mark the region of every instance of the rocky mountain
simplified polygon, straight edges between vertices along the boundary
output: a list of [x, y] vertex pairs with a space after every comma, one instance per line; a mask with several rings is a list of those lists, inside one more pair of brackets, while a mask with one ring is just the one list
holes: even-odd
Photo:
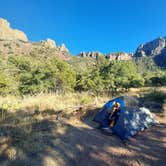
[[161, 37], [159, 38], [158, 38], [150, 42], [144, 43], [146, 44], [141, 44], [137, 49], [135, 53], [136, 58], [137, 57], [148, 56], [154, 56], [160, 54], [162, 51], [166, 46], [166, 39], [165, 37]]
[[155, 63], [159, 66], [164, 67], [166, 67], [166, 37], [162, 37], [158, 38], [150, 42], [144, 43], [146, 44], [141, 44], [137, 49], [134, 56], [137, 57], [151, 57], [153, 58]]
[[[54, 40], [50, 39], [44, 40], [37, 42], [32, 42], [28, 40], [28, 38], [25, 33], [19, 30], [13, 29], [10, 27], [10, 23], [7, 20], [0, 18], [0, 55], [4, 56], [9, 54], [26, 55], [34, 55], [51, 56], [55, 56], [63, 60], [67, 61], [72, 58], [71, 57], [69, 51], [64, 44], [57, 46], [57, 45]], [[166, 37], [161, 37], [149, 42], [148, 42], [139, 46], [136, 51], [135, 54], [131, 53], [119, 52], [113, 53], [103, 54], [97, 51], [95, 52], [81, 52], [78, 57], [82, 58], [80, 57], [86, 58], [84, 57], [90, 58], [94, 60], [98, 58], [99, 56], [103, 56], [110, 61], [115, 60], [130, 60], [141, 57], [152, 57], [154, 61], [157, 65], [162, 67], [166, 67]]]
[[0, 55], [4, 55], [3, 56], [11, 54], [24, 55], [32, 55], [51, 56], [55, 56], [66, 61], [70, 59], [70, 54], [68, 50], [64, 44], [57, 46], [54, 40], [50, 39], [44, 40], [37, 42], [33, 42], [29, 41], [25, 33], [21, 31], [12, 29], [10, 26], [10, 24], [7, 20], [0, 18]]
[[162, 67], [166, 67], [166, 37], [161, 37], [149, 42], [142, 44], [137, 48], [135, 53], [127, 53], [123, 52], [111, 53], [105, 54], [105, 55], [99, 52], [82, 52], [78, 55], [81, 57], [86, 57], [96, 59], [101, 55], [101, 56], [105, 56], [105, 58], [111, 61], [114, 60], [131, 60], [137, 58], [147, 57], [152, 58], [156, 65]]

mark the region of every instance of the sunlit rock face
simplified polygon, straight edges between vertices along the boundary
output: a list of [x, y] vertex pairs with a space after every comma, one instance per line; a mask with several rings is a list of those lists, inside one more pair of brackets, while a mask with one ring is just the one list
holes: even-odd
[[57, 47], [55, 41], [49, 38], [47, 40], [41, 41], [42, 44], [47, 47], [52, 48], [56, 48]]
[[110, 60], [110, 61], [113, 60], [123, 60], [121, 61], [125, 60], [123, 61], [127, 60], [131, 60], [133, 55], [134, 54], [130, 54], [123, 52], [118, 52], [116, 53], [110, 53], [106, 55], [106, 58]]
[[166, 46], [166, 39], [165, 37], [162, 37], [158, 38], [152, 41], [148, 42], [144, 44], [141, 44], [137, 49], [135, 53], [136, 58], [137, 57], [150, 56], [154, 56], [159, 54], [162, 53], [163, 50]]
[[0, 40], [17, 40], [28, 41], [27, 37], [25, 33], [21, 31], [16, 29], [12, 29], [10, 26], [10, 24], [7, 20], [0, 18]]
[[161, 67], [166, 67], [166, 37], [160, 37], [152, 41], [148, 42], [144, 44], [141, 44], [137, 49], [134, 56], [137, 57], [151, 57], [155, 60], [154, 61], [156, 64], [157, 65]]
[[125, 60], [123, 61], [127, 60], [131, 60], [133, 56], [132, 52], [131, 54], [130, 54], [123, 52], [110, 53], [106, 54], [106, 55], [99, 52], [82, 52], [78, 55], [81, 57], [87, 57], [89, 58], [98, 59], [99, 56], [105, 56], [105, 58], [111, 61], [114, 60], [120, 60], [122, 61]]
[[36, 42], [29, 41], [25, 33], [19, 30], [12, 29], [10, 26], [10, 24], [7, 20], [0, 18], [0, 56], [12, 55], [29, 56], [40, 56], [49, 57], [54, 56], [58, 58], [66, 61], [70, 59], [70, 55], [69, 51], [65, 45], [63, 44], [59, 46], [56, 45], [55, 41], [49, 38], [47, 40], [43, 40]]

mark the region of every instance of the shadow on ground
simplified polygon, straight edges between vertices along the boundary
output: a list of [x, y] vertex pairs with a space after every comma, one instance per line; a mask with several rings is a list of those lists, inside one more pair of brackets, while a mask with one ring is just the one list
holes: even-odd
[[104, 135], [94, 128], [95, 123], [91, 124], [91, 120], [96, 110], [91, 110], [91, 114], [84, 115], [80, 124], [72, 124], [69, 118], [58, 118], [51, 114], [51, 118], [43, 118], [39, 119], [36, 115], [23, 115], [21, 111], [16, 113], [10, 114], [4, 119], [0, 121], [0, 166], [16, 165], [29, 166], [52, 166], [56, 165], [83, 166], [90, 166], [94, 165], [96, 166], [115, 165], [124, 166], [131, 165], [135, 166], [139, 165], [164, 166], [166, 161], [166, 134], [165, 130], [166, 126], [164, 123], [148, 131], [147, 134], [145, 132], [133, 139], [133, 141], [126, 146], [115, 136], [108, 136]]

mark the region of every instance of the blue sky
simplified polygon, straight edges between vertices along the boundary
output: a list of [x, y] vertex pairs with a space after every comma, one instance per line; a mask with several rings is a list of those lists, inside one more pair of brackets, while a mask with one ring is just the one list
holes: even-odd
[[33, 41], [37, 41], [49, 38], [55, 40], [58, 45], [64, 42], [72, 54], [77, 54], [81, 51], [99, 51], [104, 53], [121, 51], [130, 52], [134, 52], [138, 45], [156, 38], [160, 36], [166, 36], [166, 0], [2, 0], [0, 7], [0, 17], [7, 19], [11, 23], [11, 27], [23, 30], [27, 35], [29, 40]]

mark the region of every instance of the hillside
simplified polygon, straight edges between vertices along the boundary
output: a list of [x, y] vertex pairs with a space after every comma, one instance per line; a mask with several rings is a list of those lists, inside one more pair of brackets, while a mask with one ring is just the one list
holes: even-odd
[[36, 55], [45, 57], [54, 56], [61, 59], [61, 60], [70, 61], [71, 58], [71, 60], [70, 64], [78, 64], [78, 70], [81, 65], [86, 66], [89, 60], [90, 65], [95, 63], [93, 62], [99, 58], [97, 57], [103, 56], [109, 61], [119, 60], [122, 61], [135, 60], [135, 58], [139, 58], [140, 59], [143, 57], [152, 57], [152, 58], [157, 66], [164, 67], [166, 66], [166, 55], [165, 57], [166, 51], [166, 39], [161, 37], [154, 40], [145, 44], [141, 44], [137, 49], [135, 53], [128, 53], [122, 52], [110, 53], [104, 54], [97, 51], [95, 52], [84, 52], [79, 53], [78, 57], [82, 57], [82, 63], [80, 58], [75, 58], [75, 56], [71, 56], [70, 52], [69, 51], [64, 44], [57, 46], [55, 42], [51, 39], [43, 40], [36, 42], [29, 41], [27, 35], [23, 32], [19, 30], [14, 29], [10, 27], [10, 23], [7, 20], [0, 18], [0, 55], [6, 56], [7, 55], [21, 55], [25, 56], [30, 55]]
[[50, 56], [54, 56], [61, 59], [66, 61], [70, 59], [70, 54], [68, 50], [65, 46], [64, 44], [63, 44], [59, 46], [56, 45], [55, 41], [54, 41], [50, 39], [44, 40], [37, 42], [33, 42], [29, 41], [25, 33], [19, 30], [12, 29], [10, 26], [10, 24], [7, 20], [0, 18], [0, 55], [4, 56], [9, 55], [21, 55], [25, 56], [32, 55], [30, 56], [36, 55], [46, 57]]
[[153, 58], [155, 63], [159, 66], [162, 67], [166, 67], [166, 39], [165, 37], [162, 37], [158, 38], [152, 41], [145, 43], [146, 44], [141, 44], [137, 49], [135, 53], [135, 56], [138, 57], [151, 57]]
[[[6, 95], [10, 94], [15, 95], [27, 95], [29, 94], [34, 95], [42, 92], [47, 93], [85, 92], [86, 91], [99, 95], [105, 94], [112, 95], [125, 91], [132, 87], [155, 86], [165, 85], [165, 76], [166, 74], [164, 70], [160, 70], [154, 62], [158, 61], [161, 63], [165, 63], [164, 55], [158, 53], [164, 53], [164, 39], [158, 46], [157, 42], [151, 42], [140, 48], [138, 50], [149, 48], [147, 52], [149, 56], [137, 56], [137, 54], [121, 52], [104, 54], [97, 52], [81, 52], [79, 56], [72, 56], [64, 44], [58, 46], [53, 40], [49, 39], [36, 42], [29, 41], [25, 33], [19, 30], [12, 29], [8, 21], [0, 18], [0, 72], [0, 95]], [[156, 53], [151, 56], [151, 52]], [[153, 47], [149, 46], [153, 45]]]

